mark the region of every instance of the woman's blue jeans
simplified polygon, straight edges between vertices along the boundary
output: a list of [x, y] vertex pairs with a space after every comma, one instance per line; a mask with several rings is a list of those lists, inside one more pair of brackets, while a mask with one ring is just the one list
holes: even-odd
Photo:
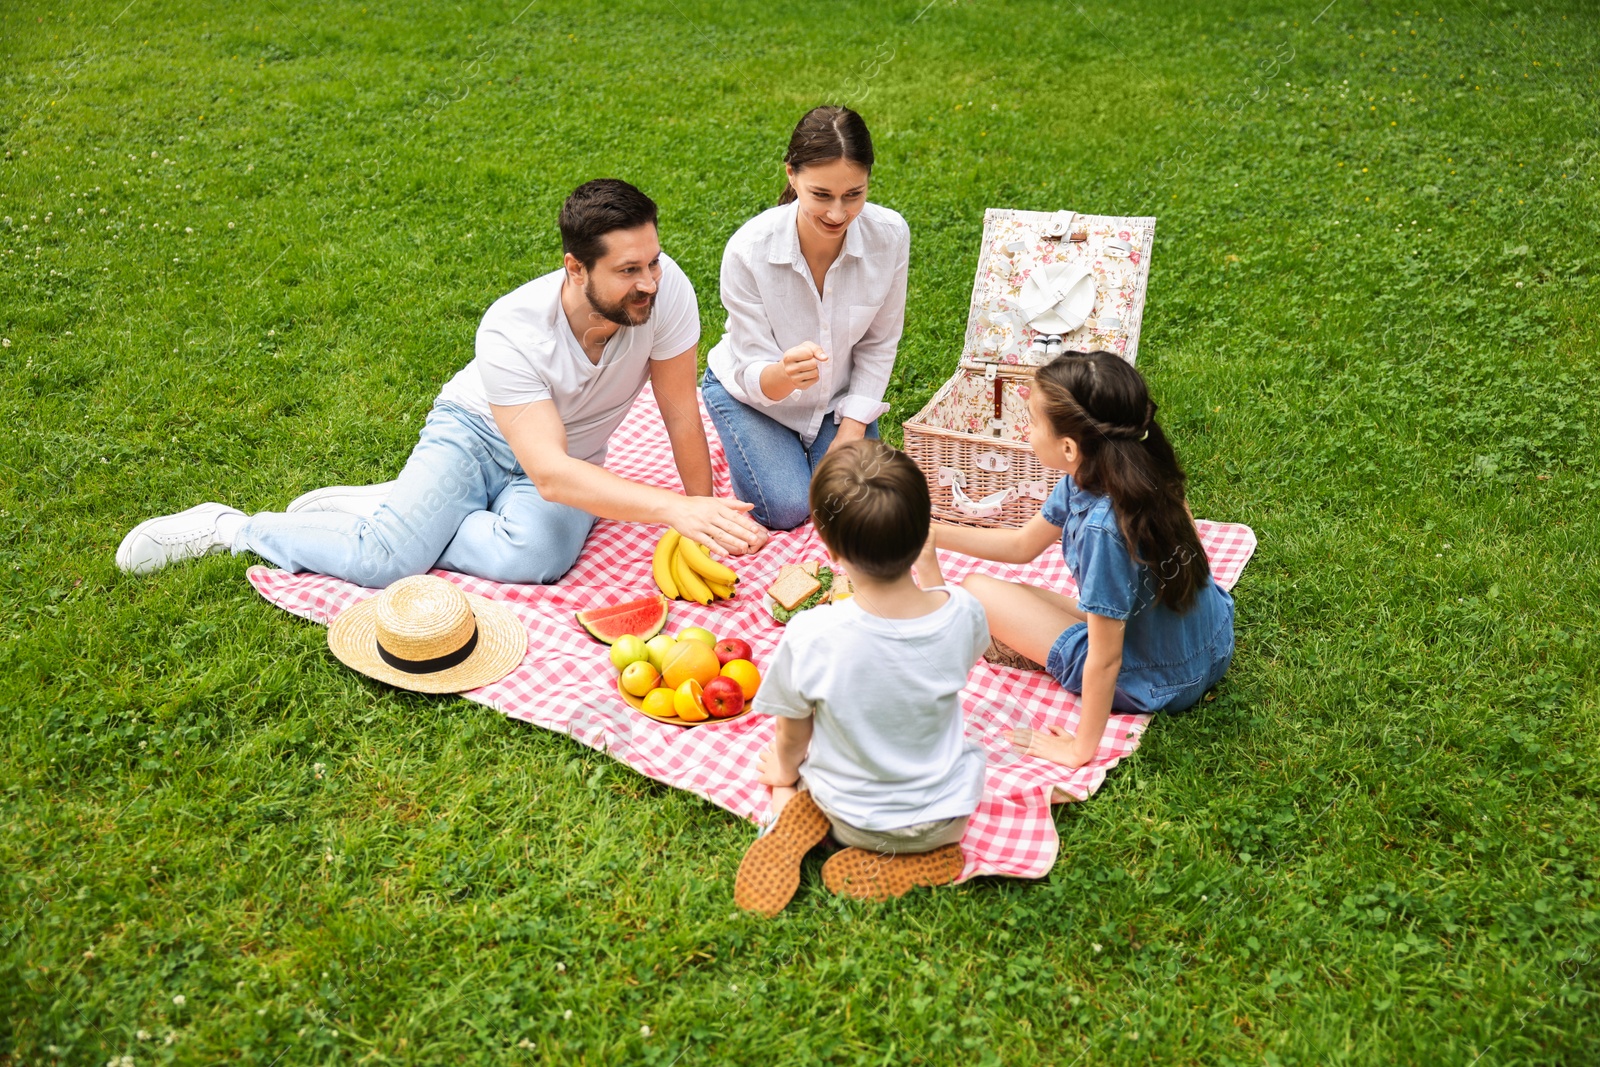
[[371, 518], [333, 512], [261, 513], [249, 517], [235, 541], [235, 549], [247, 548], [285, 570], [325, 573], [374, 589], [437, 567], [498, 582], [547, 585], [561, 578], [575, 562], [596, 518], [580, 509], [544, 500], [522, 471], [505, 439], [481, 418], [452, 404], [438, 404], [430, 411], [419, 440], [398, 479], [391, 497]]
[[[708, 368], [701, 383], [704, 401], [722, 442], [729, 465], [734, 496], [755, 506], [751, 518], [770, 530], [791, 530], [804, 523], [810, 514], [809, 489], [812, 474], [837, 435], [837, 426], [831, 414], [824, 416], [816, 439], [807, 445], [797, 432], [732, 397]], [[867, 427], [866, 437], [879, 437], [877, 420]]]

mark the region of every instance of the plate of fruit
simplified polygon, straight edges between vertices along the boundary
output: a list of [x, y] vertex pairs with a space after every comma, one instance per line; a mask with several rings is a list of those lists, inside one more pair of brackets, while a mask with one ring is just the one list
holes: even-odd
[[747, 713], [762, 680], [748, 643], [738, 638], [720, 639], [702, 627], [687, 627], [670, 636], [664, 632], [667, 613], [665, 597], [653, 597], [579, 613], [579, 622], [597, 640], [610, 646], [609, 662], [617, 672], [617, 691], [630, 707], [659, 722], [685, 727], [737, 718]]

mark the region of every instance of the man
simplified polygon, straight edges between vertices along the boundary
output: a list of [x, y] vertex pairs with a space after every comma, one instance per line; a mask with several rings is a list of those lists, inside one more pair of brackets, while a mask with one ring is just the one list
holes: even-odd
[[[323, 489], [295, 500], [287, 513], [246, 514], [216, 502], [146, 521], [129, 533], [117, 551], [118, 567], [137, 574], [220, 550], [253, 551], [286, 570], [326, 573], [373, 588], [438, 567], [501, 582], [548, 584], [571, 569], [596, 517], [673, 526], [686, 536], [735, 555], [758, 550], [768, 535], [746, 515], [751, 504], [714, 497], [710, 459], [696, 395], [699, 318], [694, 290], [685, 273], [659, 249], [656, 204], [626, 181], [600, 178], [576, 188], [559, 212], [565, 265], [501, 298], [486, 312], [477, 334], [475, 359], [444, 385], [404, 470], [391, 484]], [[653, 386], [686, 495], [632, 482], [602, 469], [608, 440], [648, 380]]]

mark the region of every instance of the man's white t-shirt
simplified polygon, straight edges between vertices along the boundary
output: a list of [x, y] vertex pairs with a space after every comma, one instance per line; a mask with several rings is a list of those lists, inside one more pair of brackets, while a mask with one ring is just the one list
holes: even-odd
[[485, 314], [476, 335], [475, 358], [444, 385], [436, 401], [457, 405], [495, 425], [490, 405], [512, 406], [552, 399], [566, 429], [568, 455], [597, 464], [604, 463], [607, 442], [649, 379], [649, 361], [674, 357], [698, 345], [700, 326], [695, 290], [683, 270], [663, 252], [660, 258], [662, 273], [651, 318], [644, 325], [619, 328], [607, 343], [598, 364], [591, 361], [574, 335], [560, 302], [564, 268], [536, 278], [496, 301]]
[[936, 611], [915, 619], [888, 619], [869, 614], [853, 599], [807, 610], [791, 619], [753, 703], [756, 712], [791, 718], [814, 717], [813, 737], [801, 773], [820, 806], [849, 825], [874, 832], [972, 815], [982, 797], [986, 759], [980, 747], [966, 741], [960, 696], [971, 668], [982, 656], [991, 639], [981, 603], [960, 587], [940, 587], [950, 598]]

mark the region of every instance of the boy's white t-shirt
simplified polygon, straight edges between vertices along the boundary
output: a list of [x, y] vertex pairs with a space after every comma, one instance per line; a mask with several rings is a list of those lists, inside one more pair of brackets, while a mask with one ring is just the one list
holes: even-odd
[[815, 717], [813, 736], [800, 772], [820, 805], [843, 822], [862, 829], [880, 831], [972, 815], [982, 797], [986, 759], [980, 747], [966, 741], [960, 696], [970, 670], [986, 651], [990, 638], [982, 604], [960, 587], [939, 587], [949, 598], [937, 611], [915, 619], [886, 619], [866, 613], [854, 599], [810, 609], [791, 618], [753, 704], [757, 712], [791, 718]]
[[564, 268], [534, 279], [496, 301], [485, 314], [476, 335], [475, 358], [444, 385], [436, 400], [460, 406], [495, 426], [490, 404], [512, 406], [552, 399], [566, 429], [568, 455], [597, 464], [604, 463], [607, 442], [649, 379], [649, 361], [672, 358], [699, 344], [700, 326], [695, 290], [683, 270], [663, 252], [660, 258], [662, 273], [651, 318], [644, 325], [619, 328], [605, 346], [599, 364], [591, 361], [574, 335], [560, 303]]

